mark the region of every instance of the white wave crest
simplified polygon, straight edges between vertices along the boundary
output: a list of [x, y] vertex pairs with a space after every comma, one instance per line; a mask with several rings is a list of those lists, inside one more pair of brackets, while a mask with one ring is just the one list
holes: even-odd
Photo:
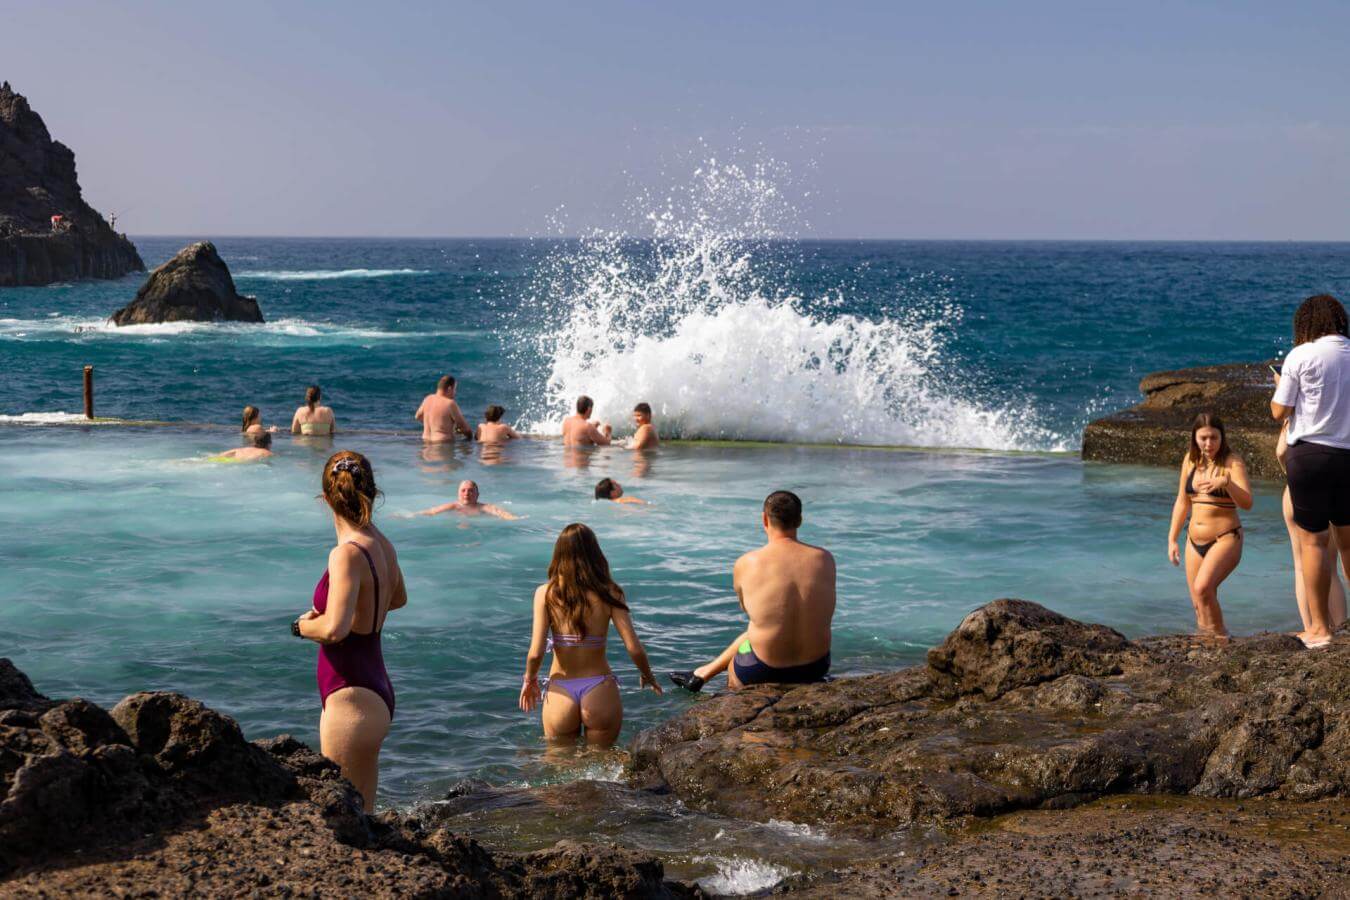
[[107, 425], [119, 424], [119, 420], [109, 419], [88, 419], [82, 414], [75, 414], [58, 411], [59, 412], [28, 412], [12, 415], [0, 414], [0, 424], [31, 425]]
[[740, 857], [698, 856], [694, 861], [713, 864], [717, 869], [716, 873], [697, 880], [697, 884], [705, 890], [716, 895], [742, 895], [768, 890], [793, 873], [791, 869], [764, 861]]
[[405, 268], [397, 269], [378, 269], [356, 268], [340, 270], [273, 270], [243, 271], [234, 273], [234, 278], [247, 278], [286, 281], [326, 280], [376, 278], [399, 276], [417, 276], [431, 274], [431, 270], [421, 270]]
[[0, 319], [0, 340], [22, 340], [142, 338], [163, 339], [184, 336], [202, 336], [251, 337], [265, 341], [295, 338], [318, 338], [336, 342], [476, 335], [474, 331], [390, 331], [287, 318], [278, 319], [262, 324], [227, 322], [173, 322], [116, 326], [108, 319], [86, 318], [52, 314], [42, 319]]
[[688, 191], [648, 216], [654, 239], [636, 242], [620, 234], [598, 234], [558, 252], [547, 262], [536, 301], [552, 324], [540, 336], [536, 350], [548, 366], [544, 402], [530, 413], [530, 430], [556, 433], [578, 394], [594, 398], [597, 417], [623, 424], [636, 401], [651, 402], [662, 433], [686, 438], [1019, 450], [1059, 449], [1063, 441], [1040, 426], [1027, 402], [984, 398], [976, 387], [979, 379], [950, 365], [945, 345], [960, 324], [961, 309], [945, 297], [946, 284], [938, 277], [897, 285], [887, 314], [869, 317], [837, 313], [841, 295], [801, 298], [783, 290], [789, 274], [774, 255], [775, 221], [787, 208], [765, 170], [711, 164], [701, 167]]

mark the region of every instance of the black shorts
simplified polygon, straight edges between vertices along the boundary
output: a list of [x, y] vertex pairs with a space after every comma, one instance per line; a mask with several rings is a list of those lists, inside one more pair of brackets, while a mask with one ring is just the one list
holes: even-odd
[[1350, 525], [1350, 450], [1306, 441], [1301, 441], [1289, 447], [1286, 463], [1287, 478], [1292, 502], [1294, 523], [1308, 532], [1323, 532], [1331, 525], [1342, 526]]
[[808, 663], [784, 667], [773, 667], [758, 658], [752, 650], [744, 647], [733, 658], [733, 667], [737, 678], [743, 685], [764, 684], [792, 684], [811, 683], [823, 681], [830, 668], [830, 656], [828, 652], [821, 658]]

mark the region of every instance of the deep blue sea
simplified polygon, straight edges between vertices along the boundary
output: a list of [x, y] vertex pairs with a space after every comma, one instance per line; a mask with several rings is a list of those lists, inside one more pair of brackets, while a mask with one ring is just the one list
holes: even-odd
[[[106, 316], [132, 298], [142, 278], [0, 291], [0, 645], [45, 693], [112, 703], [135, 689], [180, 689], [238, 718], [251, 738], [290, 732], [318, 744], [313, 647], [288, 637], [287, 623], [306, 607], [334, 537], [316, 496], [321, 463], [336, 445], [369, 453], [385, 496], [376, 519], [399, 548], [411, 602], [388, 620], [385, 646], [400, 705], [384, 757], [381, 805], [431, 800], [465, 777], [507, 786], [616, 776], [623, 753], [560, 760], [544, 754], [537, 722], [514, 709], [529, 633], [530, 599], [562, 525], [584, 520], [597, 529], [658, 671], [685, 667], [724, 647], [742, 623], [729, 578], [734, 558], [759, 543], [758, 504], [770, 489], [791, 487], [807, 502], [803, 537], [835, 551], [841, 579], [834, 656], [839, 674], [911, 665], [977, 605], [1000, 596], [1021, 596], [1134, 635], [1191, 628], [1184, 578], [1164, 558], [1175, 472], [1079, 462], [1076, 452], [1088, 419], [1136, 402], [1139, 377], [1158, 369], [1277, 356], [1289, 347], [1292, 310], [1310, 293], [1350, 294], [1350, 244], [1017, 243], [756, 241], [696, 231], [659, 240], [362, 240], [226, 238], [215, 241], [243, 292], [258, 296], [268, 324], [109, 327]], [[1240, 632], [1296, 626], [1287, 541], [1272, 485], [1259, 489], [1242, 565], [1219, 594], [1231, 627]], [[460, 378], [460, 402], [472, 420], [491, 402], [507, 406], [507, 420], [541, 437], [493, 456], [471, 446], [425, 452], [412, 413], [444, 372]], [[633, 402], [650, 401], [669, 444], [650, 460], [614, 448], [569, 461], [549, 435], [581, 391], [622, 431]], [[321, 385], [342, 429], [334, 443], [278, 439], [274, 460], [254, 466], [212, 464], [207, 457], [236, 443], [240, 410], [251, 403], [284, 429], [309, 383]], [[650, 839], [628, 822], [596, 819], [579, 833], [657, 848], [689, 872], [729, 871], [730, 858], [698, 856], [691, 846], [733, 826], [669, 826]], [[627, 712], [623, 741], [696, 701], [642, 692], [618, 641], [610, 642]], [[412, 512], [450, 499], [464, 477], [525, 519], [514, 522], [413, 518]], [[813, 839], [789, 828], [773, 840], [750, 834], [736, 858], [781, 876], [809, 858]], [[219, 427], [57, 426], [79, 410], [82, 366], [95, 365], [99, 415]], [[595, 480], [613, 476], [652, 506], [623, 508], [590, 500]], [[192, 238], [136, 237], [147, 266], [163, 262]], [[460, 825], [519, 845], [520, 830], [485, 820]]]

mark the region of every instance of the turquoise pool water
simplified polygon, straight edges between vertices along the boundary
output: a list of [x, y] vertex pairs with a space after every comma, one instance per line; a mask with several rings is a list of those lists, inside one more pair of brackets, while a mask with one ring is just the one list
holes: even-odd
[[[376, 519], [398, 548], [409, 587], [409, 606], [389, 618], [384, 643], [400, 706], [385, 752], [380, 802], [403, 805], [435, 797], [468, 776], [505, 786], [615, 774], [621, 755], [561, 763], [545, 760], [537, 721], [514, 706], [528, 638], [532, 588], [542, 580], [557, 531], [572, 520], [594, 526], [632, 605], [637, 626], [658, 671], [685, 666], [722, 649], [743, 623], [729, 580], [734, 559], [761, 541], [758, 507], [766, 492], [783, 486], [799, 492], [807, 505], [803, 538], [830, 548], [838, 559], [840, 593], [834, 651], [838, 675], [914, 664], [973, 607], [1003, 595], [1034, 599], [1068, 615], [1112, 625], [1131, 635], [1188, 630], [1193, 622], [1182, 573], [1165, 562], [1165, 539], [1175, 477], [1171, 471], [1084, 464], [1072, 455], [870, 450], [792, 446], [671, 445], [643, 463], [617, 448], [598, 450], [573, 467], [556, 442], [531, 439], [485, 461], [481, 449], [464, 446], [428, 457], [419, 441], [401, 436], [352, 433], [337, 443], [370, 454], [385, 498]], [[265, 464], [225, 465], [204, 460], [238, 440], [229, 430], [165, 428], [0, 426], [0, 647], [50, 696], [80, 695], [106, 705], [137, 689], [181, 690], [237, 718], [251, 738], [290, 732], [317, 745], [314, 646], [289, 637], [288, 622], [306, 607], [334, 539], [327, 509], [317, 499], [320, 467], [332, 446], [278, 436], [275, 458]], [[1248, 515], [1246, 557], [1220, 595], [1230, 626], [1237, 632], [1296, 626], [1287, 543], [1275, 493], [1266, 485]], [[616, 639], [610, 652], [627, 708], [623, 741], [694, 702], [686, 695], [638, 693], [636, 674]], [[524, 520], [408, 517], [411, 512], [451, 499], [465, 477], [479, 481], [485, 501], [503, 504]], [[622, 506], [590, 500], [595, 481], [612, 476], [650, 507]]]

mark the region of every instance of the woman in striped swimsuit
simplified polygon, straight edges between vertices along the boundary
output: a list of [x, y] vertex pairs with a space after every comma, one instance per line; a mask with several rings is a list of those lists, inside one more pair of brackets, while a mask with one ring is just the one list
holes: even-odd
[[[617, 741], [624, 713], [617, 683], [606, 659], [605, 642], [612, 622], [641, 676], [640, 684], [662, 693], [650, 668], [644, 648], [636, 634], [622, 588], [613, 581], [607, 561], [592, 530], [582, 523], [565, 527], [555, 545], [547, 582], [537, 588], [534, 595], [532, 636], [519, 702], [520, 709], [529, 712], [543, 699], [542, 722], [545, 736], [551, 740], [576, 740], [584, 727], [587, 744], [605, 748]], [[541, 686], [538, 676], [545, 655], [551, 649], [554, 656], [548, 679]]]

